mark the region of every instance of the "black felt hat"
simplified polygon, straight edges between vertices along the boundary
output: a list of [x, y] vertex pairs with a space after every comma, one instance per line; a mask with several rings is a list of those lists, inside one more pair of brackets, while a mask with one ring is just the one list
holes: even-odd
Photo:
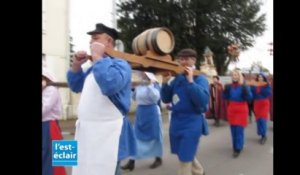
[[115, 29], [111, 28], [108, 27], [101, 23], [97, 23], [99, 24], [96, 24], [96, 29], [92, 31], [86, 33], [90, 35], [96, 34], [100, 34], [105, 33], [111, 36], [114, 40], [118, 39], [118, 33]]

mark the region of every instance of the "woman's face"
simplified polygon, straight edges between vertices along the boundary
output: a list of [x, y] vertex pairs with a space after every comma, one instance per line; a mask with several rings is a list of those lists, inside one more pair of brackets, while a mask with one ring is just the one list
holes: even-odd
[[240, 78], [238, 72], [235, 72], [235, 70], [232, 74], [232, 79], [234, 82], [238, 82]]
[[265, 81], [264, 80], [262, 75], [259, 75], [258, 77], [258, 81], [261, 82]]

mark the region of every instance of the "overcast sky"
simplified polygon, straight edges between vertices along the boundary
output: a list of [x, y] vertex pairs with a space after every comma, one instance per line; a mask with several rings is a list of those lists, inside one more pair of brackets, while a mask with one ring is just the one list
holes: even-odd
[[[85, 33], [95, 28], [95, 24], [101, 22], [110, 27], [113, 27], [112, 8], [113, 10], [113, 0], [70, 0], [70, 31], [73, 38], [74, 50], [85, 50], [89, 52], [89, 36]], [[237, 66], [241, 68], [250, 67], [251, 63], [254, 62], [261, 61], [262, 65], [268, 69], [273, 73], [273, 56], [269, 54], [268, 49], [273, 48], [267, 43], [273, 42], [273, 0], [263, 0], [264, 4], [261, 9], [261, 12], [267, 14], [266, 25], [267, 23], [267, 30], [265, 31], [263, 36], [256, 38], [256, 41], [253, 47], [244, 52], [241, 52], [240, 56], [240, 60], [238, 63], [229, 65], [229, 70]]]

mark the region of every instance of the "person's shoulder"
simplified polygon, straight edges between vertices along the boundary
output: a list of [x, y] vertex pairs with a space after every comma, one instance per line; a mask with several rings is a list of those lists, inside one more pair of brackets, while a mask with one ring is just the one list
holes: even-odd
[[199, 75], [194, 78], [199, 81], [204, 81], [208, 83], [208, 79], [206, 75]]
[[200, 74], [195, 76], [197, 78], [203, 78], [207, 79], [207, 76], [204, 74]]
[[125, 60], [124, 59], [115, 57], [115, 58], [112, 59], [113, 61], [121, 64], [128, 64], [129, 66], [129, 63]]
[[125, 60], [120, 58], [116, 58], [112, 59], [113, 61], [114, 62], [117, 64], [130, 68], [131, 68], [130, 64]]

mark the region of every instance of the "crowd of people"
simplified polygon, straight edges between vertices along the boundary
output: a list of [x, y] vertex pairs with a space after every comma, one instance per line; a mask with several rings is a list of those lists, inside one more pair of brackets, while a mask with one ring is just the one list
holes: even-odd
[[[198, 56], [197, 52], [189, 47], [179, 51], [176, 56], [176, 60], [184, 69], [184, 73], [173, 76], [169, 73], [163, 75], [161, 86], [153, 73], [141, 71], [139, 75], [140, 82], [133, 87], [131, 80], [132, 69], [126, 61], [120, 58], [116, 58], [105, 54], [105, 48], [113, 49], [118, 35], [116, 30], [99, 23], [94, 30], [87, 33], [91, 37], [90, 42], [91, 57], [87, 56], [87, 51], [77, 51], [72, 58], [73, 62], [67, 76], [68, 85], [73, 92], [81, 93], [78, 109], [78, 119], [76, 123], [75, 139], [78, 143], [78, 165], [72, 167], [72, 175], [94, 175], [98, 174], [113, 175], [121, 175], [123, 170], [133, 171], [135, 167], [135, 162], [141, 159], [154, 158], [154, 162], [148, 168], [157, 168], [163, 164], [163, 138], [162, 119], [160, 103], [166, 103], [170, 112], [169, 136], [171, 153], [176, 155], [179, 162], [178, 175], [205, 175], [205, 169], [196, 157], [201, 141], [201, 136], [210, 134], [206, 118], [213, 118], [217, 127], [222, 120], [229, 122], [232, 139], [233, 157], [238, 157], [244, 148], [245, 135], [244, 131], [247, 126], [250, 112], [249, 104], [253, 103], [253, 110], [257, 126], [257, 133], [260, 138], [260, 143], [264, 145], [267, 140], [267, 125], [272, 105], [270, 101], [272, 93], [272, 87], [264, 74], [258, 74], [255, 80], [247, 82], [239, 70], [234, 70], [231, 75], [232, 83], [223, 85], [218, 76], [213, 76], [213, 81], [210, 85], [206, 74], [194, 75], [195, 64]], [[51, 140], [62, 140], [61, 132], [57, 120], [61, 113], [61, 101], [56, 87], [46, 84], [55, 80], [50, 74], [43, 70], [42, 80], [43, 106], [42, 122], [43, 132], [43, 175], [66, 175], [64, 167], [51, 167]], [[135, 114], [135, 119], [132, 124], [127, 117], [132, 100], [136, 101], [137, 107]], [[93, 65], [86, 71], [83, 71], [82, 66], [89, 58]], [[129, 159], [125, 165], [121, 167], [121, 160]]]

